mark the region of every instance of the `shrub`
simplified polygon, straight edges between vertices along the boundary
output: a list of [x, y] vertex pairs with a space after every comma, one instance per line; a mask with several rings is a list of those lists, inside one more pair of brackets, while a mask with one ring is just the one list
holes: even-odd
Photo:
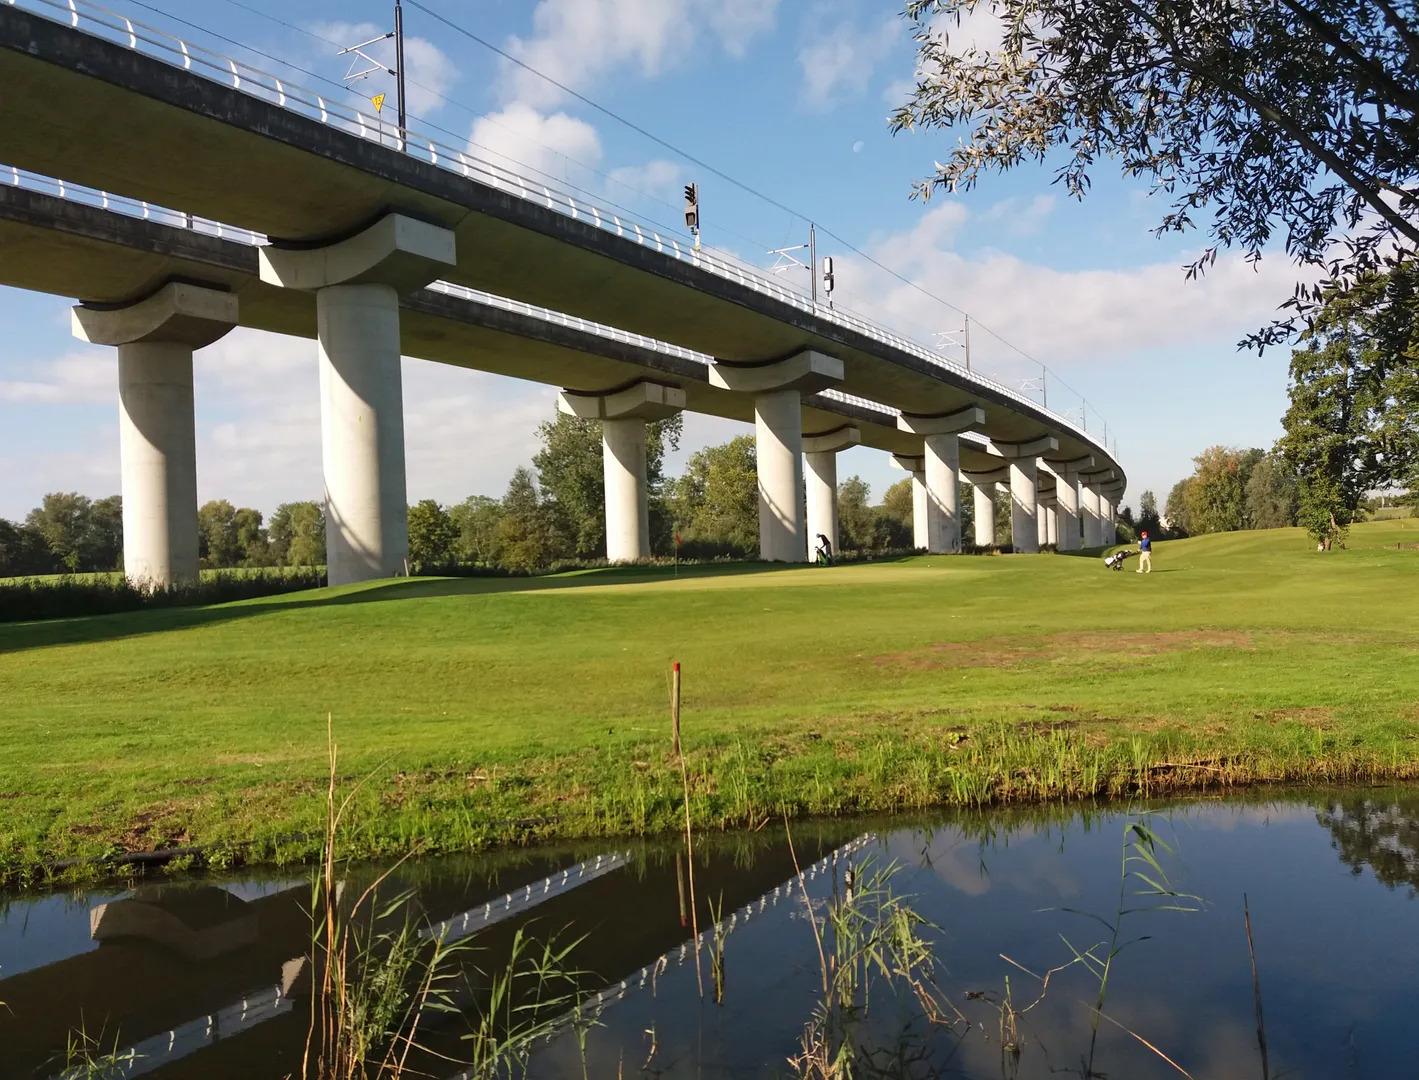
[[0, 584], [0, 621], [21, 621], [88, 616], [144, 609], [210, 604], [311, 589], [325, 585], [325, 570], [319, 566], [297, 568], [210, 571], [204, 574], [198, 584], [153, 588], [131, 582], [119, 574], [19, 578]]

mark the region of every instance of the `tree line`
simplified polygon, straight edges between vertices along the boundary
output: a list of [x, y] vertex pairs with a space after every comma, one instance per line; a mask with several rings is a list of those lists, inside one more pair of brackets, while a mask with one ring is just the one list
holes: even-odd
[[[44, 495], [41, 504], [16, 523], [0, 518], [0, 577], [112, 571], [122, 569], [122, 500], [118, 494], [94, 500], [75, 492], [57, 492]], [[313, 500], [280, 504], [267, 523], [259, 510], [235, 507], [224, 498], [204, 503], [198, 510], [199, 552], [204, 568], [232, 568], [323, 565], [325, 559], [324, 512]]]
[[[600, 422], [560, 414], [537, 429], [541, 446], [530, 464], [517, 469], [500, 499], [478, 494], [448, 506], [427, 498], [408, 507], [409, 559], [413, 572], [483, 568], [525, 572], [602, 560], [605, 554], [604, 479]], [[746, 434], [692, 453], [680, 477], [664, 476], [665, 452], [678, 448], [683, 424], [679, 416], [647, 427], [647, 459], [652, 551], [657, 557], [695, 559], [756, 557], [758, 549], [758, 493], [754, 437]], [[122, 507], [119, 495], [93, 501], [78, 493], [51, 493], [21, 522], [0, 521], [0, 577], [122, 570]], [[322, 506], [313, 500], [284, 503], [266, 520], [260, 510], [218, 499], [205, 502], [198, 510], [199, 552], [203, 569], [322, 566], [325, 559], [325, 521]], [[852, 475], [839, 485], [840, 547], [846, 551], [869, 553], [906, 550], [914, 546], [912, 482], [908, 476], [888, 488], [875, 504], [867, 481]], [[1009, 544], [1009, 494], [997, 492], [996, 544]], [[961, 486], [962, 536], [972, 536], [972, 501], [968, 485]]]
[[[409, 555], [412, 571], [494, 568], [523, 572], [598, 561], [605, 556], [604, 481], [600, 422], [560, 414], [538, 428], [541, 446], [529, 466], [518, 467], [500, 499], [478, 494], [448, 506], [427, 498], [408, 508]], [[662, 467], [666, 452], [678, 448], [683, 424], [679, 416], [647, 427], [647, 459], [652, 549], [657, 556], [693, 559], [755, 557], [758, 547], [758, 499], [754, 438], [748, 434], [691, 454], [682, 476], [667, 478]], [[122, 570], [122, 501], [117, 495], [95, 500], [74, 492], [49, 493], [21, 522], [0, 521], [0, 577]], [[313, 500], [284, 503], [267, 520], [259, 510], [215, 498], [198, 509], [199, 552], [203, 569], [322, 565], [325, 560], [325, 520], [322, 506]], [[849, 550], [876, 551], [910, 548], [912, 541], [912, 500], [909, 478], [890, 487], [879, 505], [871, 504], [868, 483], [854, 476], [840, 484], [841, 545]]]
[[1323, 550], [1344, 541], [1348, 528], [1383, 500], [1410, 505], [1419, 513], [1419, 296], [1419, 264], [1406, 263], [1387, 271], [1365, 274], [1354, 286], [1329, 292], [1292, 352], [1282, 436], [1270, 451], [1212, 446], [1194, 458], [1195, 471], [1172, 487], [1160, 518], [1152, 491], [1140, 499], [1139, 528], [1165, 523], [1170, 534], [1183, 535], [1301, 525]]

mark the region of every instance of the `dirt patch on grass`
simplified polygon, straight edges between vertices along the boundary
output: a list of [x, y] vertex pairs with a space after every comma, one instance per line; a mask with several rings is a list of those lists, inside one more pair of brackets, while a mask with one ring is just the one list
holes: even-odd
[[1327, 706], [1302, 707], [1272, 710], [1264, 715], [1265, 719], [1272, 723], [1285, 722], [1298, 723], [1317, 728], [1328, 728], [1334, 725], [1335, 717], [1335, 710]]
[[921, 648], [876, 656], [873, 661], [877, 666], [913, 670], [928, 670], [938, 668], [1009, 668], [1032, 662], [1048, 662], [1065, 659], [1082, 659], [1107, 655], [1128, 656], [1148, 656], [1200, 648], [1251, 649], [1253, 645], [1251, 635], [1234, 631], [1189, 630], [1140, 633], [1081, 632], [1053, 634], [1038, 638], [1020, 637], [1002, 637], [955, 642], [938, 642]]

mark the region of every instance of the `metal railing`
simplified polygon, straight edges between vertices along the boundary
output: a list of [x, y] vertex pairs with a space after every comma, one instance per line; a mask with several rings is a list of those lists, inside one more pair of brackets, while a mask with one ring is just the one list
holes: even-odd
[[[263, 234], [177, 211], [140, 200], [135, 200], [10, 166], [0, 165], [0, 183], [53, 195], [66, 200], [177, 228], [183, 228], [250, 246], [260, 246], [268, 241]], [[708, 366], [714, 362], [711, 355], [658, 339], [456, 283], [436, 281], [427, 286], [429, 290], [600, 337]], [[891, 406], [833, 388], [818, 392], [821, 396], [897, 416], [901, 411]]]
[[1044, 416], [1107, 453], [1107, 448], [1080, 425], [1014, 389], [942, 356], [939, 352], [845, 308], [826, 305], [722, 251], [707, 247], [696, 249], [689, 235], [675, 235], [621, 212], [603, 208], [582, 193], [573, 194], [548, 177], [532, 178], [406, 127], [404, 139], [379, 118], [266, 71], [85, 0], [0, 0], [48, 19], [120, 45], [336, 129], [384, 145], [392, 138], [394, 148], [439, 168], [622, 237], [846, 329], [851, 330], [953, 374], [965, 384], [980, 387]]

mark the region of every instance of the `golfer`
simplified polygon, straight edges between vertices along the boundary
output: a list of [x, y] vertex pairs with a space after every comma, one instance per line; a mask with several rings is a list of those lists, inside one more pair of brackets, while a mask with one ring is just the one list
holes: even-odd
[[1136, 572], [1140, 574], [1145, 573], [1151, 573], [1151, 540], [1147, 531], [1142, 531], [1138, 539], [1140, 562]]

